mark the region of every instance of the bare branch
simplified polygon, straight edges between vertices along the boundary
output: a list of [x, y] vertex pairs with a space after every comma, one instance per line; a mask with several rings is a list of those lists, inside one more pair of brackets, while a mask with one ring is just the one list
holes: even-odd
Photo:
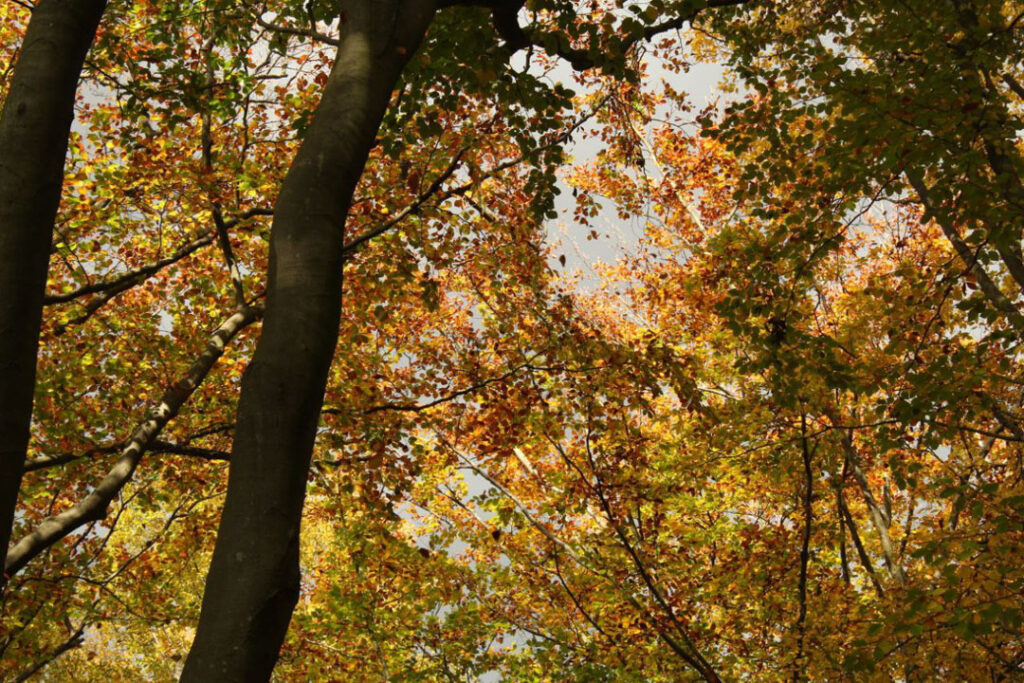
[[[207, 187], [211, 205], [211, 211], [219, 244], [226, 263], [235, 293], [236, 305], [244, 308], [246, 301], [241, 273], [237, 264], [231, 244], [227, 225], [224, 219], [220, 202], [212, 183]], [[201, 144], [205, 175], [211, 180], [215, 178], [213, 162], [214, 161], [212, 127], [212, 115], [208, 107], [204, 107], [202, 115]], [[216, 76], [211, 58], [214, 42], [211, 37], [204, 46], [206, 57], [207, 85], [211, 90], [216, 84]]]
[[85, 630], [87, 623], [83, 622], [76, 630], [72, 632], [68, 638], [45, 657], [36, 662], [30, 667], [15, 678], [16, 683], [20, 683], [27, 680], [68, 651], [80, 646], [84, 640]]
[[124, 447], [125, 443], [118, 443], [105, 446], [91, 448], [83, 452], [75, 453], [64, 453], [35, 458], [26, 461], [24, 467], [26, 473], [39, 470], [66, 464], [80, 460], [92, 458], [97, 456], [106, 455], [120, 451]]
[[[465, 195], [469, 190], [484, 180], [495, 176], [501, 172], [526, 161], [527, 155], [522, 155], [498, 164], [493, 168], [481, 174], [474, 180], [454, 188], [441, 192], [442, 184], [453, 175], [461, 158], [467, 150], [463, 149], [458, 152], [444, 172], [436, 179], [426, 191], [422, 193], [408, 206], [382, 225], [367, 232], [354, 239], [343, 247], [343, 255], [348, 258], [367, 242], [391, 230], [411, 215], [417, 214], [427, 200], [436, 195], [438, 204], [452, 197]], [[606, 95], [586, 114], [581, 117], [568, 128], [534, 150], [535, 154], [550, 149], [567, 141], [576, 131], [597, 114], [610, 97]]]
[[[79, 453], [65, 453], [37, 458], [26, 461], [24, 472], [30, 472], [50, 468], [78, 461], [118, 452], [128, 445], [123, 442], [100, 447], [95, 447]], [[229, 461], [229, 452], [158, 440], [153, 442], [148, 449], [151, 454], [159, 454], [178, 455], [213, 461], [220, 460]]]
[[1024, 87], [1011, 74], [1005, 74], [1001, 77], [1004, 82], [1019, 98], [1024, 99]]
[[858, 556], [874, 587], [876, 594], [881, 598], [884, 594], [884, 590], [877, 576], [870, 558], [865, 549], [862, 542], [855, 523], [842, 495], [842, 490], [839, 488], [838, 501], [840, 509], [840, 513], [848, 528], [851, 534], [851, 538], [857, 551]]
[[[422, 403], [394, 403], [374, 405], [360, 412], [365, 415], [386, 411], [405, 412], [420, 412], [454, 400], [481, 390], [493, 384], [507, 381], [523, 369], [529, 370], [533, 367], [528, 363], [523, 363], [512, 368], [503, 374], [483, 380], [451, 393]], [[337, 408], [325, 408], [321, 411], [325, 414], [342, 414], [344, 410]]]
[[804, 486], [803, 504], [804, 522], [800, 555], [800, 566], [798, 586], [798, 598], [799, 608], [796, 626], [797, 634], [797, 652], [794, 662], [793, 681], [799, 681], [802, 673], [805, 648], [805, 631], [807, 611], [807, 585], [813, 517], [813, 483], [812, 454], [808, 441], [806, 414], [801, 414], [801, 450], [805, 481]]
[[900, 586], [906, 585], [906, 576], [896, 556], [889, 531], [890, 518], [878, 503], [872, 491], [866, 475], [861, 466], [860, 456], [854, 446], [852, 432], [848, 432], [839, 436], [849, 467], [859, 487], [873, 525], [879, 537], [882, 553], [889, 573]]

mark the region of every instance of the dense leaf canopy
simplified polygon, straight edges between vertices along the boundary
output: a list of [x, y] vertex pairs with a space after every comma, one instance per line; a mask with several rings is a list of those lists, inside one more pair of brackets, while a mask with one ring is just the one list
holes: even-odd
[[[321, 406], [310, 404], [316, 431], [301, 517], [300, 592], [274, 672], [275, 680], [1010, 680], [1024, 673], [1024, 156], [1024, 3], [1008, 0], [493, 1], [442, 3], [399, 74], [338, 229], [342, 312]], [[109, 1], [80, 76], [46, 281], [32, 417], [0, 613], [0, 679], [169, 680], [180, 675], [196, 630], [226, 490], [244, 374], [288, 273], [274, 270], [292, 237], [270, 243], [299, 147], [324, 132], [342, 141], [354, 131], [315, 115], [339, 72], [350, 17], [335, 2]], [[0, 0], [0, 97], [7, 96], [34, 8], [17, 0]], [[312, 196], [344, 195], [341, 184], [301, 188]], [[267, 425], [283, 407], [267, 401], [257, 410]], [[297, 329], [291, 356], [309, 351]]]

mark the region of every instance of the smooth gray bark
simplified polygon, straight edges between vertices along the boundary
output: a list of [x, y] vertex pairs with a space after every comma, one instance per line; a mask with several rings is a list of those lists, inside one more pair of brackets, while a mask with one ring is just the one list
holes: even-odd
[[236, 311], [213, 333], [203, 351], [180, 379], [168, 388], [147, 418], [136, 427], [113, 467], [91, 492], [77, 504], [44, 520], [9, 550], [4, 569], [7, 576], [13, 576], [29, 562], [59, 541], [93, 521], [100, 521], [106, 518], [110, 504], [131, 479], [138, 464], [167, 424], [173, 419], [203, 381], [223, 354], [227, 345], [238, 333], [257, 319], [261, 312], [258, 308], [245, 307]]
[[319, 106], [280, 192], [272, 224], [265, 320], [258, 346], [243, 378], [226, 500], [206, 587], [196, 636], [182, 675], [182, 681], [261, 681], [269, 678], [299, 595], [299, 531], [311, 456], [329, 369], [337, 340], [341, 309], [344, 226], [354, 191], [401, 72], [417, 48], [435, 12], [434, 2], [420, 0], [350, 1], [340, 2], [342, 27], [336, 60]]
[[73, 119], [76, 90], [82, 67], [106, 4], [105, 0], [40, 0], [33, 11], [0, 115], [0, 559], [6, 557], [29, 438], [35, 380], [36, 359], [53, 228], [60, 199], [69, 134]]

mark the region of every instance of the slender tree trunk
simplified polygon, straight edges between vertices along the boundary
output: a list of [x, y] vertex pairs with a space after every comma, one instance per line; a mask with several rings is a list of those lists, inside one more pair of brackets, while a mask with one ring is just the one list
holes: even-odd
[[801, 415], [801, 451], [805, 482], [802, 502], [803, 506], [804, 524], [801, 547], [798, 586], [798, 616], [796, 625], [797, 637], [797, 653], [794, 660], [793, 681], [799, 681], [805, 676], [804, 665], [806, 632], [808, 571], [813, 521], [813, 503], [814, 497], [812, 459], [813, 453], [808, 443], [806, 415]]
[[256, 351], [243, 379], [226, 501], [207, 583], [196, 637], [181, 677], [185, 681], [257, 681], [269, 679], [299, 594], [299, 532], [310, 461], [328, 374], [337, 339], [341, 307], [343, 229], [353, 193], [402, 70], [419, 43], [435, 12], [430, 0], [341, 1], [342, 26], [338, 54], [320, 104], [282, 189], [273, 215], [265, 320]]
[[35, 381], [35, 368], [53, 228], [61, 194], [65, 160], [78, 80], [106, 4], [105, 0], [40, 0], [33, 10], [0, 117], [0, 561], [6, 556], [28, 443]]

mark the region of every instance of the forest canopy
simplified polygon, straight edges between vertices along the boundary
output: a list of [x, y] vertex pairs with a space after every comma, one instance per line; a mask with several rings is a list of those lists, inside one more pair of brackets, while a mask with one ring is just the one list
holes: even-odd
[[1024, 5], [1016, 0], [181, 0], [0, 0], [0, 549], [0, 676], [3, 680], [364, 681], [1012, 680], [1024, 675]]

